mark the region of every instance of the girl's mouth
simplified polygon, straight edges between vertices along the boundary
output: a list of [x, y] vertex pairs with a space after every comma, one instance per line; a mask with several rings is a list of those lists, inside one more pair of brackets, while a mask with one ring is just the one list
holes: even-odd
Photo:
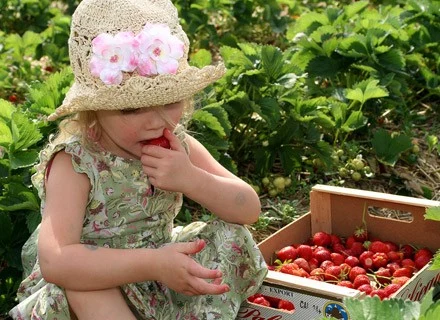
[[163, 136], [160, 137], [148, 140], [147, 140], [140, 142], [144, 145], [153, 145], [162, 147], [168, 149], [170, 149], [170, 144], [168, 140]]

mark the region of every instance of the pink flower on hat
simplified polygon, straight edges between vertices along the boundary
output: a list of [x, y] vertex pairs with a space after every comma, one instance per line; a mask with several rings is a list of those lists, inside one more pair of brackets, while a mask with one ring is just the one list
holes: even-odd
[[145, 76], [160, 74], [176, 74], [178, 67], [178, 60], [183, 57], [184, 51], [184, 43], [175, 36], [171, 34], [169, 27], [164, 24], [146, 24], [141, 32], [135, 37], [139, 44], [138, 48], [139, 52], [138, 73]]
[[102, 33], [92, 40], [92, 47], [93, 55], [90, 62], [90, 68], [92, 75], [100, 78], [104, 83], [108, 85], [112, 84], [117, 85], [121, 83], [123, 78], [122, 71], [127, 72], [133, 72], [136, 68], [138, 63], [137, 59], [135, 38], [133, 32], [120, 32], [114, 36], [106, 33]]

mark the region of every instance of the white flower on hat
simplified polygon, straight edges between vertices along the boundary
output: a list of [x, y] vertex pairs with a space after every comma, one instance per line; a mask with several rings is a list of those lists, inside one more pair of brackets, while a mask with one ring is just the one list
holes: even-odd
[[179, 65], [178, 60], [184, 56], [184, 43], [175, 36], [171, 34], [170, 29], [166, 24], [153, 24], [147, 23], [142, 30], [136, 37], [138, 44], [139, 55], [138, 70], [140, 75], [145, 76], [160, 74], [176, 74]]
[[113, 36], [107, 33], [102, 33], [92, 40], [92, 47], [93, 55], [90, 62], [90, 68], [92, 75], [100, 78], [104, 83], [108, 85], [112, 84], [117, 85], [122, 82], [122, 71], [129, 72], [133, 72], [137, 66], [137, 56], [135, 46], [136, 46], [134, 34], [131, 32], [120, 32]]

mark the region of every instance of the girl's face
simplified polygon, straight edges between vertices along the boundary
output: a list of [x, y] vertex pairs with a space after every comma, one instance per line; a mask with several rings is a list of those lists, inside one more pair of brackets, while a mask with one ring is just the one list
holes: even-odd
[[184, 101], [166, 105], [162, 107], [153, 107], [125, 110], [105, 110], [96, 112], [98, 122], [101, 128], [101, 133], [99, 142], [104, 149], [118, 156], [131, 159], [133, 158], [138, 159], [141, 157], [141, 150], [146, 140], [148, 140], [162, 136], [164, 128], [168, 128], [172, 132], [181, 119], [184, 108]]

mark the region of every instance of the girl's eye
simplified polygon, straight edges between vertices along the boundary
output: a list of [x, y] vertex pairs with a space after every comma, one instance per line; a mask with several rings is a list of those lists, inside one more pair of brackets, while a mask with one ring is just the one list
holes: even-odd
[[136, 113], [140, 110], [142, 109], [140, 108], [137, 108], [133, 109], [128, 109], [120, 110], [120, 112], [124, 115], [132, 114]]

